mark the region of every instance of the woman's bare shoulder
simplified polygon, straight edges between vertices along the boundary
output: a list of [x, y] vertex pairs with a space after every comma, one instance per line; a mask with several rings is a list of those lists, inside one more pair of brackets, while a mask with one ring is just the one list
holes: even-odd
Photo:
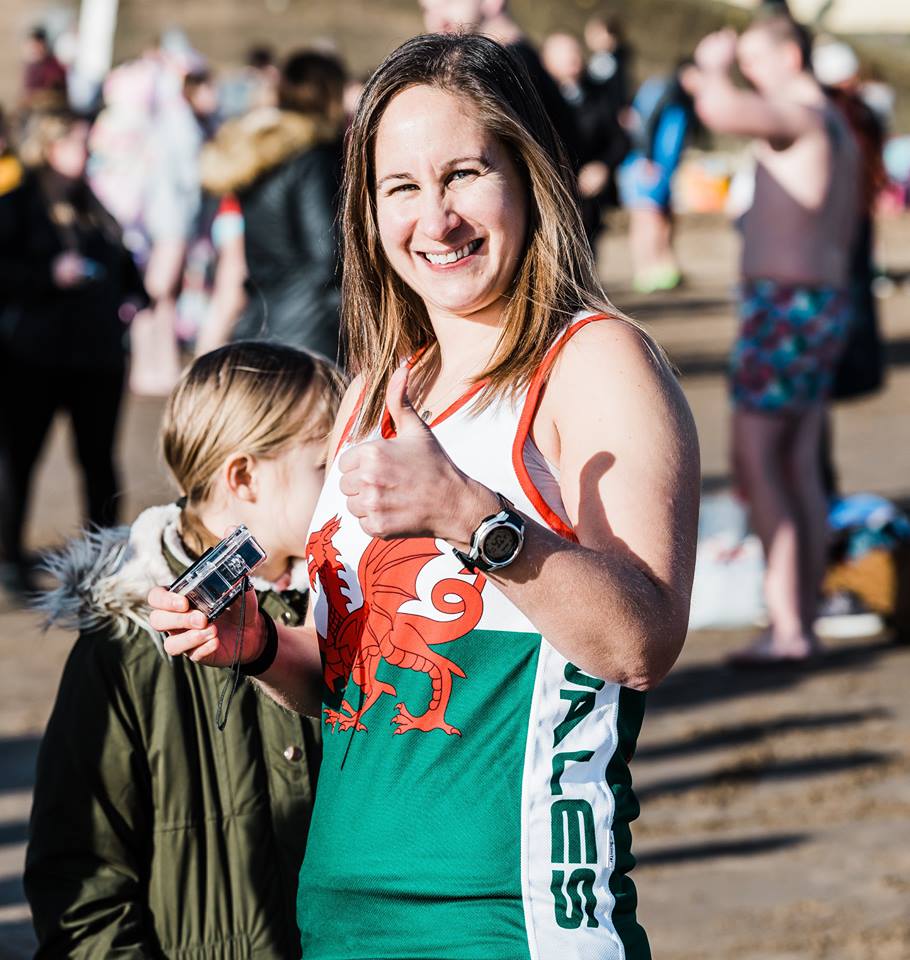
[[555, 399], [564, 396], [568, 399], [592, 393], [613, 400], [625, 398], [633, 405], [642, 394], [676, 392], [676, 380], [669, 362], [662, 350], [649, 333], [633, 322], [620, 316], [589, 323], [580, 329], [565, 343], [553, 368], [548, 389]]
[[340, 402], [329, 444], [330, 457], [333, 457], [341, 444], [360, 400], [364, 389], [364, 377], [360, 374], [356, 374], [350, 381]]

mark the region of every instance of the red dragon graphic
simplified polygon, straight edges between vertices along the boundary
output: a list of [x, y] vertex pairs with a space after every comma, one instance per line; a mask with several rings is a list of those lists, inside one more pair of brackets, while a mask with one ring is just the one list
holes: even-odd
[[438, 621], [416, 614], [399, 612], [407, 600], [417, 599], [416, 580], [424, 565], [442, 553], [432, 539], [371, 540], [359, 563], [358, 576], [364, 604], [348, 613], [349, 597], [342, 592], [346, 585], [339, 574], [346, 569], [333, 542], [342, 522], [337, 515], [310, 536], [307, 546], [309, 578], [314, 589], [318, 578], [328, 606], [327, 637], [319, 636], [324, 658], [324, 680], [330, 691], [337, 692], [351, 678], [362, 690], [363, 702], [357, 711], [343, 698], [340, 710], [325, 708], [325, 722], [334, 729], [366, 731], [362, 718], [383, 694], [396, 695], [395, 687], [376, 678], [380, 661], [402, 669], [427, 673], [432, 683], [432, 694], [427, 711], [415, 717], [400, 701], [393, 720], [398, 735], [410, 730], [430, 731], [436, 729], [460, 736], [462, 731], [446, 722], [445, 715], [452, 693], [453, 676], [466, 677], [460, 666], [432, 649], [432, 645], [448, 643], [466, 635], [478, 625], [483, 609], [483, 574], [477, 574], [473, 583], [452, 577], [437, 582], [432, 590], [431, 601], [437, 611], [461, 615], [452, 620]]

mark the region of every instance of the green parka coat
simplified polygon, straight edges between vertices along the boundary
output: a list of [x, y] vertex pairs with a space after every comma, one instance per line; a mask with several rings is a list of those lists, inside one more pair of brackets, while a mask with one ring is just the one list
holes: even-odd
[[[147, 625], [145, 596], [154, 583], [167, 584], [189, 560], [176, 534], [176, 506], [147, 510], [131, 528], [89, 534], [54, 560], [61, 587], [46, 596], [42, 605], [52, 620], [78, 625], [81, 630], [66, 665], [39, 755], [24, 882], [40, 945], [36, 958], [180, 958], [184, 960], [299, 957], [294, 903], [298, 872], [303, 855], [320, 752], [318, 724], [283, 710], [245, 681], [237, 690], [223, 733], [213, 723], [220, 691], [228, 673], [162, 654], [160, 637]], [[271, 615], [293, 624], [302, 614], [299, 594], [262, 591], [259, 598]]]

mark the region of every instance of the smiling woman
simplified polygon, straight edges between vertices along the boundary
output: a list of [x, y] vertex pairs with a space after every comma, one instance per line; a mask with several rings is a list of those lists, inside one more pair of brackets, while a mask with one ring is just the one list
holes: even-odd
[[[587, 241], [574, 227], [578, 219], [571, 167], [521, 64], [496, 45], [495, 59], [486, 46], [493, 41], [453, 37], [436, 39], [446, 53], [436, 64], [413, 42], [396, 50], [366, 88], [351, 130], [344, 201], [345, 216], [343, 309], [349, 348], [367, 385], [362, 423], [371, 423], [381, 413], [388, 381], [401, 356], [424, 350], [422, 371], [431, 376], [441, 360], [436, 336], [424, 306], [425, 298], [438, 307], [472, 314], [476, 325], [489, 318], [504, 335], [489, 371], [492, 389], [481, 404], [514, 385], [527, 385], [553, 340], [581, 303], [595, 312], [607, 302], [597, 282]], [[419, 169], [413, 144], [426, 144]], [[445, 278], [429, 267], [446, 267]], [[546, 267], [560, 261], [565, 271]], [[450, 387], [465, 383], [462, 375]], [[493, 344], [486, 336], [483, 350]]]
[[[281, 704], [321, 714], [327, 725], [317, 804], [296, 900], [303, 950], [309, 960], [365, 960], [371, 958], [642, 960], [650, 951], [637, 919], [629, 824], [639, 814], [628, 768], [643, 715], [644, 693], [670, 670], [685, 637], [693, 566], [699, 479], [697, 443], [689, 410], [661, 353], [645, 333], [611, 308], [597, 281], [563, 153], [524, 70], [500, 45], [481, 36], [429, 36], [413, 39], [392, 54], [369, 81], [349, 133], [343, 218], [344, 251], [343, 318], [356, 378], [343, 401], [332, 442], [335, 455], [314, 515], [307, 548], [314, 612], [304, 629], [270, 631], [255, 617], [244, 634], [245, 660], [267, 660], [257, 682]], [[229, 610], [217, 627], [197, 628], [183, 598], [159, 591], [149, 596], [170, 652], [217, 666], [230, 662], [237, 619]]]
[[[485, 128], [463, 99], [439, 88], [422, 85], [408, 88], [393, 98], [382, 117], [376, 139], [376, 157], [381, 158], [376, 191], [377, 224], [383, 252], [398, 277], [421, 298], [428, 311], [453, 317], [469, 315], [476, 324], [489, 320], [497, 327], [503, 299], [509, 290], [525, 243], [527, 215], [523, 184], [517, 168], [504, 146]], [[410, 146], [416, 142], [425, 144], [417, 165]], [[385, 173], [409, 165], [413, 173]], [[466, 148], [471, 156], [460, 156]]]

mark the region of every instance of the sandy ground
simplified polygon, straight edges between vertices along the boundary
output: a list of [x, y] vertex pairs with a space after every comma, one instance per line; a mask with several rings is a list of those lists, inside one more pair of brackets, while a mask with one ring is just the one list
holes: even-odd
[[[640, 916], [650, 934], [655, 957], [664, 960], [905, 960], [910, 957], [910, 850], [906, 841], [910, 810], [910, 706], [906, 696], [910, 649], [894, 646], [887, 635], [833, 643], [822, 667], [808, 671], [735, 673], [722, 666], [724, 654], [747, 637], [746, 633], [701, 632], [691, 635], [676, 669], [652, 696], [634, 768], [643, 814], [635, 829]], [[699, 217], [680, 224], [679, 249], [689, 282], [681, 293], [643, 300], [629, 292], [627, 254], [621, 229], [616, 228], [603, 239], [598, 255], [608, 288], [617, 304], [647, 323], [677, 363], [700, 430], [705, 489], [715, 490], [727, 484], [727, 413], [722, 367], [734, 329], [731, 294], [735, 277], [736, 243], [724, 223]], [[42, 637], [30, 614], [5, 609], [0, 618], [0, 958], [30, 957], [34, 942], [20, 880], [36, 749], [72, 638], [55, 630]], [[910, 289], [905, 285], [880, 303], [893, 366], [888, 386], [878, 397], [838, 408], [835, 419], [838, 464], [846, 491], [871, 490], [905, 501], [910, 497]], [[158, 401], [130, 400], [120, 437], [126, 480], [124, 516], [171, 494], [157, 456], [155, 434], [161, 405]], [[29, 533], [35, 547], [55, 542], [78, 523], [79, 485], [69, 461], [67, 435], [58, 423], [41, 467]], [[910, 268], [910, 221], [884, 223], [881, 248], [885, 264], [899, 272]]]

